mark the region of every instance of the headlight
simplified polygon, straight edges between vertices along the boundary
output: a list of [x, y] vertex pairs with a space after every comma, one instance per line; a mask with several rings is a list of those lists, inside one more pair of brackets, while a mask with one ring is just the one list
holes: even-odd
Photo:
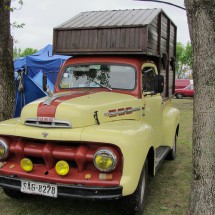
[[70, 168], [68, 163], [66, 161], [60, 160], [62, 161], [58, 161], [55, 166], [55, 169], [57, 173], [58, 174], [62, 176], [64, 176], [68, 174]]
[[8, 145], [5, 140], [1, 139], [0, 140], [0, 160], [2, 160], [7, 157], [8, 153], [9, 153], [9, 149]]
[[94, 164], [97, 169], [103, 172], [109, 172], [115, 169], [115, 168], [117, 164], [117, 158], [115, 154], [111, 150], [107, 149], [101, 149], [97, 151], [94, 156]]
[[23, 158], [20, 162], [20, 164], [23, 170], [27, 172], [28, 172], [32, 171], [33, 167], [33, 165], [32, 161], [28, 158]]

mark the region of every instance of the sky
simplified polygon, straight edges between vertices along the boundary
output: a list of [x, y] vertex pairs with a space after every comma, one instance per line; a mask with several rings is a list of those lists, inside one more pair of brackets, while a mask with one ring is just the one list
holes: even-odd
[[[21, 9], [14, 11], [11, 15], [11, 23], [15, 22], [18, 24], [24, 23], [25, 24], [24, 28], [11, 28], [12, 35], [17, 42], [13, 45], [17, 48], [21, 48], [23, 50], [27, 48], [41, 49], [47, 45], [53, 43], [53, 28], [72, 18], [74, 16], [81, 12], [92, 11], [107, 10], [130, 9], [162, 8], [165, 12], [177, 26], [177, 42], [182, 42], [180, 43], [185, 44], [190, 40], [188, 27], [187, 20], [186, 11], [169, 5], [158, 3], [147, 2], [130, 0], [39, 0], [23, 0], [24, 4]], [[165, 0], [178, 5], [184, 7], [184, 0]], [[16, 7], [17, 6], [16, 2], [19, 0], [14, 0], [15, 2], [12, 1], [12, 6]]]

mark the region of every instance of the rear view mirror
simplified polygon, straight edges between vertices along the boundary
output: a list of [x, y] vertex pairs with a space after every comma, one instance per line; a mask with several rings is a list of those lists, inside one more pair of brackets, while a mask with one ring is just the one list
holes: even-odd
[[164, 76], [160, 75], [156, 75], [155, 78], [155, 93], [162, 93], [164, 88]]
[[43, 75], [42, 81], [43, 91], [45, 91], [46, 93], [47, 89], [47, 77], [44, 73]]

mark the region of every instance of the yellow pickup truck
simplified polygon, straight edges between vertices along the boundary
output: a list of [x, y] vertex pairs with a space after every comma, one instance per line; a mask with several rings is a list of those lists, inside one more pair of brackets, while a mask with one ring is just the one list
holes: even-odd
[[[176, 152], [176, 142], [179, 131], [180, 114], [178, 110], [172, 106], [171, 97], [174, 93], [174, 55], [175, 51], [168, 50], [168, 54], [161, 53], [162, 49], [158, 42], [158, 55], [148, 53], [150, 48], [130, 48], [129, 43], [125, 41], [124, 46], [114, 48], [114, 40], [117, 47], [117, 29], [109, 24], [106, 33], [116, 30], [115, 39], [110, 42], [111, 46], [103, 48], [98, 45], [96, 49], [81, 46], [80, 40], [73, 51], [72, 45], [67, 50], [62, 41], [62, 34], [67, 38], [67, 44], [73, 44], [74, 37], [65, 36], [65, 32], [79, 35], [79, 40], [83, 39], [81, 35], [90, 35], [93, 28], [84, 26], [73, 29], [74, 22], [83, 19], [90, 14], [92, 19], [98, 19], [98, 14], [94, 11], [83, 13], [62, 26], [54, 29], [54, 49], [56, 53], [64, 53], [74, 55], [65, 62], [60, 71], [55, 86], [54, 93], [49, 92], [47, 97], [37, 100], [25, 106], [21, 113], [21, 117], [8, 120], [0, 123], [0, 184], [7, 196], [14, 197], [30, 194], [35, 194], [53, 197], [68, 197], [90, 199], [117, 199], [122, 205], [122, 214], [142, 214], [145, 203], [148, 175], [154, 176], [160, 165], [165, 158], [174, 160]], [[174, 25], [162, 10], [154, 9], [150, 12], [154, 14], [153, 19], [143, 23], [141, 36], [145, 37], [150, 34], [151, 25], [155, 22], [163, 26], [160, 21], [166, 19], [169, 32], [169, 43], [168, 48], [175, 48], [172, 33], [176, 32]], [[117, 12], [129, 15], [138, 14], [147, 17], [148, 12], [144, 10], [126, 10]], [[99, 11], [100, 15], [108, 20], [109, 16], [117, 11]], [[99, 36], [104, 27], [96, 26], [97, 32], [97, 42], [102, 41]], [[44, 90], [47, 90], [46, 79], [44, 75]], [[157, 31], [162, 33], [161, 29], [158, 27]], [[140, 29], [140, 23], [135, 27]], [[148, 34], [143, 36], [143, 32]]]

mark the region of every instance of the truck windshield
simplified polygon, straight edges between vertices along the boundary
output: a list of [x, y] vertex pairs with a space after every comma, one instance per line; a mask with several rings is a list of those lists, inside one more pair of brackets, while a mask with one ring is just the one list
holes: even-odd
[[132, 66], [124, 65], [90, 64], [85, 65], [74, 65], [66, 67], [61, 77], [60, 83], [60, 88], [64, 89], [79, 88], [94, 88], [103, 87], [109, 89], [122, 89], [131, 90], [135, 88], [136, 73], [134, 68]]

